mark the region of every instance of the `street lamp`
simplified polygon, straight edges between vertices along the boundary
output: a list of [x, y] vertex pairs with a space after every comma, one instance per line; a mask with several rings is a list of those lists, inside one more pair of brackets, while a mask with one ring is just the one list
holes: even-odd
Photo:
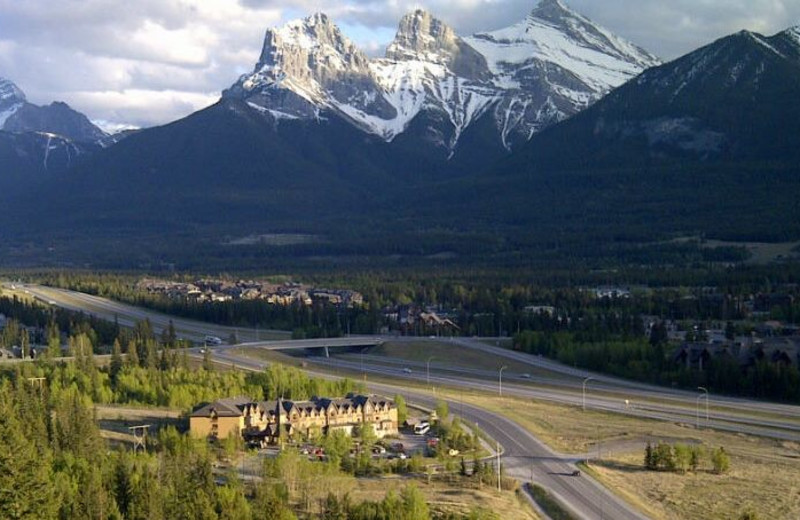
[[706, 425], [709, 421], [709, 394], [707, 389], [703, 387], [698, 387], [698, 390], [704, 392], [698, 396], [696, 402], [696, 428], [700, 429], [699, 428], [699, 404], [701, 398], [705, 398], [706, 410]]
[[586, 385], [588, 381], [593, 380], [593, 377], [589, 376], [584, 379], [582, 385], [582, 408], [585, 413], [586, 403]]
[[426, 376], [427, 384], [430, 385], [430, 364], [431, 360], [435, 359], [435, 356], [429, 356], [426, 362]]
[[361, 370], [363, 374], [365, 374], [364, 365], [364, 352], [370, 347], [365, 347], [360, 351], [361, 365]]
[[507, 366], [502, 366], [499, 370], [499, 394], [501, 398], [502, 396], [502, 374], [503, 370], [507, 368]]

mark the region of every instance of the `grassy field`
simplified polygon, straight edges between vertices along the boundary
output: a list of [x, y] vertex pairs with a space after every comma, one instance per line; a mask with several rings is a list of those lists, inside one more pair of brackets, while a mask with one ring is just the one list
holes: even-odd
[[497, 356], [451, 343], [446, 340], [436, 341], [430, 340], [415, 342], [387, 342], [382, 345], [369, 350], [367, 354], [424, 363], [433, 356], [432, 365], [440, 365], [445, 363], [457, 367], [490, 370], [495, 370], [505, 365], [509, 373], [527, 373], [534, 377], [563, 378], [563, 375], [553, 372], [536, 368], [530, 365], [505, 358], [498, 358]]
[[132, 426], [151, 425], [150, 435], [154, 435], [160, 427], [171, 425], [181, 428], [187, 426], [189, 421], [181, 418], [181, 412], [176, 410], [153, 408], [137, 408], [109, 405], [97, 405], [94, 409], [102, 437], [113, 443], [121, 443], [132, 444], [134, 439], [129, 429]]
[[798, 258], [797, 248], [800, 246], [800, 242], [764, 243], [766, 242], [736, 242], [716, 240], [701, 240], [697, 237], [684, 237], [673, 240], [677, 243], [692, 241], [698, 241], [701, 248], [707, 249], [721, 247], [737, 247], [746, 249], [752, 255], [744, 263], [765, 265], [778, 261], [783, 261]]
[[[800, 519], [800, 444], [702, 429], [697, 430], [690, 426], [654, 421], [592, 411], [582, 412], [580, 408], [510, 398], [500, 399], [471, 394], [464, 397], [465, 401], [493, 408], [514, 419], [556, 450], [568, 453], [587, 455], [590, 471], [609, 488], [654, 519], [677, 520], [736, 519], [744, 510], [753, 510], [763, 519]], [[712, 474], [710, 464], [706, 459], [697, 472], [684, 474], [648, 471], [643, 466], [644, 446], [647, 441], [654, 443], [659, 441], [700, 445], [708, 449], [721, 446], [731, 455], [731, 471], [722, 475]]]
[[[513, 419], [557, 451], [589, 459], [588, 471], [609, 488], [649, 516], [657, 520], [684, 519], [688, 520], [735, 519], [745, 510], [755, 511], [762, 519], [800, 519], [800, 444], [694, 428], [690, 425], [664, 422], [589, 410], [583, 412], [579, 407], [508, 397], [502, 399], [477, 392], [440, 389], [444, 396], [498, 411]], [[723, 446], [731, 456], [731, 471], [722, 475], [713, 474], [706, 460], [697, 473], [682, 474], [650, 471], [643, 469], [644, 446], [647, 441], [692, 444], [711, 448]], [[434, 354], [428, 341], [420, 344], [389, 344], [382, 347], [384, 354], [399, 357], [398, 352], [404, 352], [406, 359], [423, 360]], [[302, 361], [280, 354], [262, 351], [258, 356], [299, 366]], [[446, 345], [438, 347], [443, 356], [452, 354], [447, 348], [457, 348], [459, 357], [465, 351], [455, 346]], [[460, 363], [480, 364], [482, 360], [458, 358]], [[480, 490], [458, 490], [459, 494], [473, 494]], [[429, 495], [432, 503], [441, 499]], [[512, 514], [500, 518], [520, 518]], [[464, 495], [456, 500], [468, 500]], [[379, 486], [387, 486], [382, 480]]]
[[[435, 479], [429, 484], [424, 481], [415, 483], [424, 496], [432, 510], [442, 512], [468, 513], [472, 508], [481, 508], [496, 513], [500, 519], [529, 520], [534, 520], [539, 518], [525, 499], [508, 490], [500, 493], [488, 486], [478, 487], [472, 484], [450, 483], [446, 480]], [[379, 479], [365, 479], [359, 480], [357, 488], [352, 491], [351, 496], [357, 500], [380, 500], [389, 489], [398, 492], [410, 483], [409, 479], [397, 477], [388, 477]]]

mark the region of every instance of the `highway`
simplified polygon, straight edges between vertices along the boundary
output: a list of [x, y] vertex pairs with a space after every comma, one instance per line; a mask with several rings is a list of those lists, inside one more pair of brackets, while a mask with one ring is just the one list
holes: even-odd
[[[641, 520], [647, 518], [613, 495], [591, 478], [585, 475], [576, 477], [571, 474], [575, 470], [574, 459], [557, 454], [516, 423], [498, 414], [467, 404], [448, 401], [449, 409], [466, 420], [475, 424], [501, 446], [502, 461], [506, 474], [523, 482], [534, 481], [553, 494], [579, 518], [586, 519]], [[410, 404], [416, 404], [431, 409], [435, 408], [438, 398], [426, 393], [410, 389], [402, 384], [368, 383], [370, 391], [390, 396], [397, 393], [404, 395]], [[234, 364], [241, 369], [263, 370], [267, 363], [241, 356], [228, 348], [211, 348], [214, 361]], [[320, 373], [325, 378], [330, 374]]]
[[272, 340], [289, 339], [290, 333], [285, 331], [263, 330], [223, 326], [169, 315], [121, 303], [97, 296], [67, 290], [36, 285], [6, 282], [1, 285], [5, 291], [15, 291], [35, 298], [42, 302], [70, 310], [87, 314], [112, 322], [117, 321], [121, 326], [132, 327], [138, 322], [148, 318], [157, 334], [167, 328], [171, 320], [179, 338], [201, 343], [206, 336], [214, 336], [226, 341], [233, 334], [242, 342], [257, 342], [261, 340]]
[[[664, 393], [644, 393], [636, 389], [619, 388], [607, 383], [596, 385], [592, 382], [587, 387], [585, 402], [587, 408], [652, 419], [695, 425], [699, 421], [701, 426], [727, 431], [757, 435], [785, 440], [800, 441], [800, 407], [724, 399], [714, 396], [706, 420], [705, 401], [697, 399], [698, 394], [679, 392], [674, 394], [667, 388]], [[498, 392], [498, 370], [468, 368], [440, 363], [426, 363], [379, 356], [347, 354], [334, 356], [330, 361], [311, 357], [310, 361], [356, 372], [366, 371], [387, 376], [396, 376], [402, 372], [404, 376], [427, 382], [430, 367], [430, 382], [437, 385], [470, 388], [480, 388], [488, 392]], [[505, 371], [503, 378], [504, 394], [537, 399], [577, 406], [583, 406], [582, 380], [534, 377], [524, 378], [522, 373]], [[758, 405], [764, 405], [762, 412], [770, 412], [770, 416], [751, 413], [759, 410]]]
[[[699, 416], [700, 427], [800, 442], [800, 423], [785, 420], [756, 417], [710, 409], [707, 422], [704, 407], [696, 408], [696, 400], [683, 406], [647, 401], [638, 401], [627, 407], [621, 398], [598, 393], [589, 390], [585, 398], [586, 408], [643, 418], [668, 422], [695, 425]], [[437, 387], [449, 387], [483, 391], [489, 393], [498, 393], [499, 388], [496, 370], [493, 379], [474, 375], [475, 370], [454, 368], [436, 369], [432, 366], [429, 377], [425, 366], [401, 360], [383, 361], [379, 364], [365, 360], [363, 365], [356, 355], [330, 358], [312, 357], [305, 359], [311, 363], [332, 370], [346, 370], [352, 373], [364, 372], [381, 377], [400, 377]], [[504, 378], [502, 395], [547, 401], [581, 407], [584, 401], [582, 392], [541, 386], [534, 382], [521, 383], [519, 379]], [[416, 367], [410, 372], [404, 371], [410, 367]]]
[[[601, 519], [637, 520], [646, 518], [587, 476], [576, 477], [571, 475], [575, 468], [572, 461], [557, 455], [516, 423], [490, 411], [467, 405], [458, 405], [459, 410], [464, 419], [478, 424], [481, 429], [499, 443], [503, 452], [503, 464], [508, 475], [529, 482], [532, 472], [534, 480], [560, 499], [579, 518], [590, 520]], [[231, 332], [237, 333], [239, 338], [267, 349], [286, 348], [285, 342], [258, 341], [258, 331], [224, 327], [170, 316], [76, 292], [30, 285], [15, 288], [49, 304], [87, 313], [112, 321], [116, 319], [122, 326], [131, 326], [137, 321], [148, 318], [156, 330], [167, 326], [170, 320], [183, 338], [201, 341], [209, 334], [225, 339]], [[430, 395], [409, 389], [402, 384], [392, 385], [370, 383], [371, 391], [387, 394], [402, 393], [412, 403], [431, 408], [435, 407], [436, 399]], [[231, 346], [210, 347], [214, 360], [234, 364], [242, 369], [262, 370], [266, 364], [237, 354]], [[321, 342], [297, 341], [302, 348], [319, 347]], [[370, 338], [370, 344], [377, 344], [382, 338]], [[364, 342], [364, 338], [348, 338], [358, 342]], [[450, 402], [451, 409], [456, 409], [456, 403]], [[199, 355], [199, 349], [194, 349], [194, 355]]]
[[[503, 386], [504, 394], [581, 406], [583, 400], [582, 388], [586, 382], [585, 404], [588, 408], [652, 419], [692, 425], [699, 420], [702, 427], [800, 442], [800, 407], [713, 395], [710, 399], [709, 416], [705, 421], [705, 404], [699, 393], [653, 386], [587, 372], [538, 357], [493, 346], [477, 339], [459, 338], [449, 341], [466, 349], [478, 350], [497, 360], [496, 365], [480, 369], [451, 366], [439, 362], [430, 364], [430, 382], [433, 386], [477, 389], [492, 393], [497, 391], [497, 368], [507, 360], [536, 369], [538, 376], [522, 379], [519, 373], [505, 372]], [[514, 422], [490, 411], [463, 405], [463, 418], [476, 423], [504, 447], [504, 466], [509, 474], [524, 481], [529, 480], [533, 471], [534, 480], [556, 495], [581, 518], [644, 518], [587, 476], [572, 477], [572, 460], [554, 453]], [[422, 338], [353, 337], [321, 340], [285, 341], [286, 333], [269, 332], [271, 341], [260, 341], [268, 333], [251, 329], [237, 329], [173, 317], [88, 295], [57, 289], [26, 285], [23, 290], [45, 302], [88, 313], [128, 326], [147, 317], [157, 330], [171, 321], [182, 336], [200, 342], [208, 334], [225, 339], [234, 331], [247, 346], [268, 349], [370, 346], [385, 341], [429, 341]], [[426, 363], [367, 355], [345, 354], [327, 358], [322, 356], [305, 358], [326, 371], [346, 370], [352, 373], [366, 372], [380, 376], [399, 377], [426, 383], [428, 378]], [[231, 351], [232, 346], [213, 347], [214, 359], [241, 367], [259, 370], [264, 364]], [[430, 395], [410, 390], [401, 383], [390, 385], [370, 384], [372, 390], [383, 393], [402, 393], [421, 405], [432, 407], [435, 402]], [[462, 404], [450, 403], [451, 410], [462, 409]], [[541, 370], [550, 373], [553, 377], [538, 377]], [[626, 399], [633, 405], [625, 406]]]

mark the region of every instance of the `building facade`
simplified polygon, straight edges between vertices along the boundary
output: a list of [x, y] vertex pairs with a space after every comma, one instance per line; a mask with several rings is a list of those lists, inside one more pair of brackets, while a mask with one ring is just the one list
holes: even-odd
[[397, 407], [392, 400], [376, 395], [351, 395], [344, 398], [313, 398], [307, 401], [278, 400], [257, 402], [246, 398], [224, 399], [197, 409], [190, 417], [190, 432], [194, 437], [223, 439], [233, 435], [241, 435], [245, 440], [262, 444], [274, 444], [281, 438], [313, 438], [335, 431], [341, 431], [351, 435], [356, 428], [371, 427], [378, 438], [398, 434], [398, 418]]

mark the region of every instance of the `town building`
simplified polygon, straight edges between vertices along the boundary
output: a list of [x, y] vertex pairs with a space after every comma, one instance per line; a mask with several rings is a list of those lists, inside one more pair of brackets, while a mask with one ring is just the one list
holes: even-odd
[[398, 414], [396, 405], [392, 400], [376, 395], [350, 395], [344, 398], [313, 398], [307, 401], [278, 400], [257, 402], [247, 398], [224, 399], [198, 408], [190, 415], [190, 432], [193, 437], [223, 439], [233, 435], [241, 435], [244, 440], [263, 445], [276, 443], [281, 438], [312, 438], [335, 431], [342, 431], [350, 435], [357, 428], [370, 426], [378, 438], [398, 434]]

